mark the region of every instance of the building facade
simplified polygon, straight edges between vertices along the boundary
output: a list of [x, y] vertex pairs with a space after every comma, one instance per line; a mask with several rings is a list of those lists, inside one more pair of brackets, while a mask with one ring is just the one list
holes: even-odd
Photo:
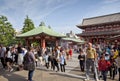
[[86, 41], [89, 41], [93, 43], [96, 42], [105, 42], [109, 41], [113, 40], [112, 41], [118, 40], [120, 39], [119, 35], [120, 37], [120, 13], [116, 13], [112, 14], [106, 15], [96, 17], [88, 18], [83, 19], [83, 20], [82, 24], [76, 26], [84, 31], [81, 32], [83, 33], [77, 34], [77, 35], [84, 38]]

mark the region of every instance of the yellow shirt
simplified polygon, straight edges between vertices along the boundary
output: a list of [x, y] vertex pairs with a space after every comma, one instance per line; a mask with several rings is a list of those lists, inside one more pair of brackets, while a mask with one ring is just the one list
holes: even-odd
[[95, 58], [96, 52], [97, 51], [93, 48], [89, 49], [89, 47], [86, 51], [87, 55], [86, 54], [86, 58], [93, 58], [91, 59]]
[[116, 59], [119, 53], [117, 49], [114, 53], [113, 58], [114, 59]]

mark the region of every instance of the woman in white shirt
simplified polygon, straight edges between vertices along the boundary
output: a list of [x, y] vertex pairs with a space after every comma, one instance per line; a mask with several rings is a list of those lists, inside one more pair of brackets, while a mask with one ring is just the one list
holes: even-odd
[[12, 62], [12, 55], [10, 49], [11, 48], [6, 48], [7, 52], [6, 50], [6, 60], [8, 69], [10, 72], [13, 71], [12, 64], [13, 60]]

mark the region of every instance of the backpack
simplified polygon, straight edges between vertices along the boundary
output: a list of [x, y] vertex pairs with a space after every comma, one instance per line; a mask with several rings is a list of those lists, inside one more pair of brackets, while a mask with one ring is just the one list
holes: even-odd
[[24, 67], [24, 70], [34, 70], [35, 69], [35, 65], [34, 62], [30, 62], [30, 59], [33, 60], [31, 56], [30, 56], [28, 52], [27, 52], [25, 56], [24, 57], [23, 63]]
[[28, 63], [29, 62], [28, 53], [29, 55], [28, 51], [24, 56], [23, 59], [23, 64]]

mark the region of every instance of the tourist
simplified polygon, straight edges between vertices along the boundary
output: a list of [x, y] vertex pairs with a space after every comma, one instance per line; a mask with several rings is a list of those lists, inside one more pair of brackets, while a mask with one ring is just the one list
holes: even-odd
[[119, 74], [119, 80], [117, 81], [120, 81], [120, 54], [119, 52], [117, 59], [116, 57], [117, 66]]
[[18, 58], [18, 70], [22, 70], [23, 68], [23, 52], [22, 48], [21, 43], [19, 43], [17, 48]]
[[17, 64], [17, 61], [18, 57], [16, 51], [17, 53], [17, 51], [14, 46], [11, 48], [12, 57], [13, 63]]
[[59, 61], [60, 57], [60, 47], [56, 46], [55, 51], [55, 55], [57, 60]]
[[101, 73], [104, 81], [107, 81], [107, 75], [108, 69], [110, 66], [110, 62], [106, 60], [105, 61], [105, 57], [106, 56], [102, 55], [98, 63], [99, 69], [99, 70]]
[[65, 55], [66, 55], [64, 51], [62, 50], [60, 54], [60, 64], [61, 72], [65, 72], [65, 68], [66, 62]]
[[96, 50], [92, 47], [92, 43], [88, 43], [88, 48], [86, 50], [86, 55], [87, 53], [86, 58], [86, 79], [84, 80], [89, 80], [90, 79], [89, 75], [90, 71], [89, 73], [90, 67], [94, 68], [94, 75], [96, 80], [98, 80], [97, 71], [95, 65], [95, 61], [97, 60], [94, 60], [98, 57], [96, 57], [97, 55], [96, 54]]
[[110, 61], [111, 65], [109, 69], [110, 73], [110, 78], [112, 78], [114, 80], [116, 73], [117, 67], [115, 59], [114, 60], [112, 55], [110, 58]]
[[6, 61], [8, 69], [8, 71], [11, 71], [9, 72], [13, 71], [12, 65], [13, 61], [12, 58], [12, 54], [9, 47], [7, 47], [6, 50]]
[[42, 48], [38, 47], [37, 49], [38, 57], [39, 62], [40, 60], [40, 65], [43, 65], [43, 61], [42, 52]]
[[24, 64], [25, 70], [28, 70], [28, 81], [32, 81], [33, 73], [34, 75], [35, 65], [35, 57], [33, 52], [33, 48], [31, 47], [29, 47], [28, 50], [27, 54], [24, 56]]
[[69, 49], [66, 49], [66, 59], [69, 60]]
[[38, 56], [37, 49], [36, 47], [33, 51], [34, 55], [36, 60], [35, 59], [36, 66], [37, 68], [38, 64]]
[[82, 49], [79, 50], [80, 52], [78, 56], [78, 58], [80, 66], [81, 71], [84, 72], [85, 60], [85, 54]]
[[70, 47], [69, 52], [70, 59], [72, 59], [73, 52], [72, 47]]
[[49, 68], [49, 56], [47, 52], [45, 52], [45, 65], [48, 70]]
[[1, 49], [0, 56], [2, 65], [4, 70], [5, 70], [6, 64], [5, 59], [6, 47], [3, 46], [5, 45], [1, 45]]
[[55, 60], [55, 54], [54, 56], [55, 52], [56, 51], [52, 50], [52, 55], [50, 57], [51, 65], [51, 69], [53, 69], [54, 71], [55, 67], [55, 62], [54, 64]]
[[[60, 71], [59, 70], [59, 64], [60, 58], [59, 60], [60, 54], [60, 50], [58, 46], [57, 45], [54, 51], [54, 56], [56, 57], [52, 60], [54, 60], [54, 64], [56, 68], [57, 66], [57, 71], [56, 72]], [[55, 70], [55, 69], [54, 68], [54, 70]]]

